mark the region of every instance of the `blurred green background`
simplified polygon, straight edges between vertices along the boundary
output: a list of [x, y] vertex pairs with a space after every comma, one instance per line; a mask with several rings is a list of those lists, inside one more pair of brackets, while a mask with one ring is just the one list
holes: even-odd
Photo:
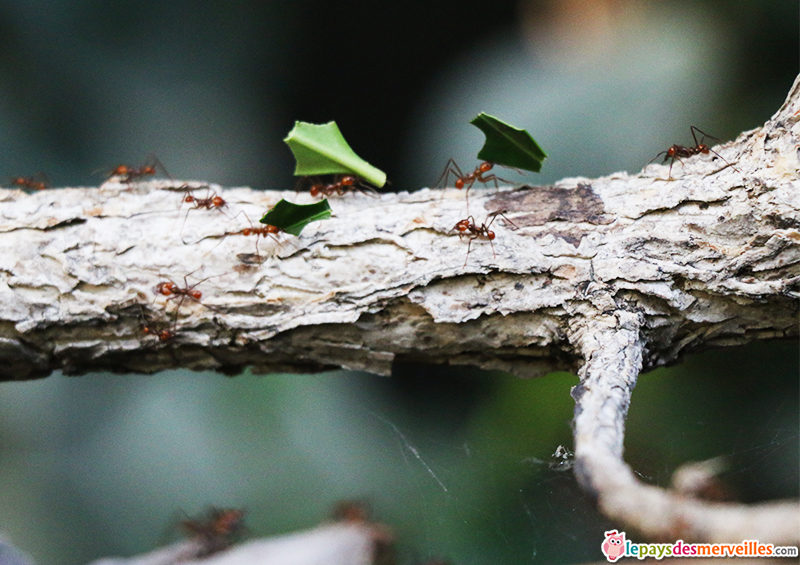
[[[762, 124], [779, 107], [799, 69], [798, 4], [784, 1], [498, 0], [492, 3], [475, 0], [391, 3], [307, 0], [282, 2], [4, 1], [0, 13], [0, 178], [44, 171], [56, 185], [95, 185], [118, 163], [137, 164], [155, 153], [173, 176], [267, 189], [292, 188], [292, 157], [281, 141], [296, 119], [319, 123], [335, 119], [357, 153], [387, 172], [396, 190], [410, 190], [435, 183], [450, 156], [469, 170], [484, 138], [468, 121], [482, 110], [528, 129], [551, 156], [541, 175], [509, 179], [542, 183], [573, 175], [595, 176], [621, 170], [635, 171], [673, 143], [690, 144], [690, 124], [724, 140]], [[175, 534], [175, 522], [210, 505], [246, 507], [253, 536], [275, 534], [318, 524], [338, 499], [367, 499], [376, 518], [395, 527], [403, 565], [438, 557], [457, 563], [573, 563], [599, 559], [603, 531], [614, 526], [596, 514], [570, 474], [551, 464], [558, 445], [571, 446], [572, 375], [557, 374], [531, 381], [459, 368], [401, 366], [390, 379], [355, 373], [226, 377], [185, 372], [143, 376], [95, 375], [0, 385], [0, 530], [41, 565], [80, 564], [101, 556], [147, 551]], [[644, 374], [633, 396], [625, 456], [646, 481], [664, 485], [682, 462], [726, 455], [731, 466], [724, 480], [742, 501], [798, 496], [798, 345], [785, 342], [703, 353], [676, 367]]]

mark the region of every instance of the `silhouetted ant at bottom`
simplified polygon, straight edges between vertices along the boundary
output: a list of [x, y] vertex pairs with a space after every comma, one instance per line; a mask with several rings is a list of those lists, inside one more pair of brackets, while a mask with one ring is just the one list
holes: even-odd
[[207, 557], [229, 548], [240, 540], [246, 528], [243, 520], [245, 512], [239, 509], [224, 509], [211, 507], [205, 516], [197, 519], [188, 519], [181, 522], [181, 526], [185, 533], [192, 539], [199, 542], [200, 548], [195, 557]]

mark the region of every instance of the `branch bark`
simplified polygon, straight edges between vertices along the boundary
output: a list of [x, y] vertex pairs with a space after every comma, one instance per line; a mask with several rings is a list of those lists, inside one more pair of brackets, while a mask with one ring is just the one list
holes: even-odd
[[[6, 250], [0, 261], [0, 379], [40, 378], [57, 369], [73, 374], [97, 370], [151, 372], [174, 367], [238, 372], [249, 365], [257, 372], [310, 371], [341, 367], [388, 374], [395, 360], [467, 364], [533, 377], [558, 369], [580, 370], [575, 426], [578, 476], [607, 513], [656, 538], [680, 532], [688, 539], [717, 539], [739, 531], [716, 522], [738, 510], [729, 506], [697, 517], [677, 510], [665, 521], [664, 508], [678, 501], [653, 498], [650, 515], [633, 512], [621, 500], [650, 500], [651, 488], [639, 484], [621, 459], [625, 413], [638, 371], [670, 363], [694, 348], [742, 344], [757, 339], [796, 337], [800, 292], [800, 160], [800, 81], [796, 81], [784, 106], [761, 128], [743, 133], [735, 141], [675, 164], [668, 180], [666, 166], [652, 164], [636, 175], [620, 173], [597, 179], [567, 178], [551, 186], [471, 190], [469, 213], [462, 192], [452, 189], [369, 196], [355, 193], [333, 201], [334, 218], [308, 227], [302, 236], [278, 244], [222, 234], [248, 227], [240, 213], [255, 219], [282, 197], [303, 203], [309, 195], [209, 187], [228, 201], [227, 213], [205, 209], [180, 212], [180, 183], [161, 181], [25, 193], [18, 190], [1, 190], [0, 246]], [[479, 224], [499, 210], [514, 223], [499, 218], [492, 226], [497, 236], [492, 244], [475, 240], [467, 257], [467, 243], [454, 235], [453, 226], [471, 213]], [[167, 279], [203, 292], [201, 300], [176, 301], [154, 294], [154, 287]], [[150, 327], [171, 327], [176, 336], [166, 343], [142, 332], [142, 316]], [[784, 522], [793, 528], [791, 539], [797, 542], [798, 506], [793, 502]], [[242, 263], [236, 256], [259, 249], [263, 264]]]
[[185, 564], [230, 565], [316, 565], [323, 563], [330, 565], [378, 565], [382, 554], [389, 546], [391, 539], [387, 529], [377, 524], [365, 523], [337, 523], [325, 525], [309, 530], [246, 542], [208, 557], [197, 558], [198, 544], [192, 541], [179, 542], [142, 555], [129, 558], [107, 558], [95, 561], [89, 565], [173, 565], [177, 563]]

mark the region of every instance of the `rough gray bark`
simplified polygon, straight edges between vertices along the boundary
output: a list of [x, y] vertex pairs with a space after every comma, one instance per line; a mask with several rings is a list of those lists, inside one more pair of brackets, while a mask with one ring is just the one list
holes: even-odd
[[[306, 203], [308, 195], [210, 187], [228, 201], [227, 211], [191, 210], [184, 223], [178, 183], [161, 181], [44, 191], [29, 195], [15, 190], [0, 190], [0, 247], [0, 376], [6, 380], [44, 376], [58, 368], [70, 374], [98, 370], [151, 372], [172, 367], [236, 372], [249, 365], [257, 371], [310, 371], [343, 366], [388, 375], [395, 360], [409, 360], [477, 365], [531, 377], [557, 369], [580, 370], [581, 383], [576, 389], [576, 462], [579, 480], [597, 496], [600, 507], [609, 515], [656, 538], [678, 532], [687, 539], [745, 539], [751, 530], [732, 527], [738, 509], [731, 504], [697, 518], [665, 491], [671, 514], [660, 503], [646, 516], [618, 502], [626, 497], [641, 501], [650, 490], [637, 482], [621, 458], [628, 401], [639, 371], [667, 364], [692, 349], [796, 336], [800, 290], [800, 160], [800, 81], [796, 81], [786, 103], [763, 128], [747, 132], [711, 153], [677, 161], [668, 180], [666, 166], [652, 164], [636, 175], [620, 173], [597, 179], [565, 179], [553, 186], [470, 190], [470, 211], [479, 225], [493, 212], [505, 211], [493, 224], [496, 240], [468, 243], [454, 235], [453, 226], [468, 215], [463, 192], [452, 189], [371, 196], [352, 194], [333, 200], [334, 218], [311, 225], [299, 238], [259, 242], [262, 264], [242, 263], [236, 256], [256, 253], [256, 239], [223, 234], [249, 226], [241, 213], [254, 220], [281, 198]], [[782, 529], [771, 530], [770, 541], [795, 541], [800, 524], [796, 502], [778, 508]], [[153, 292], [158, 283], [171, 280], [183, 286], [185, 278], [204, 294], [200, 301], [168, 299]], [[149, 326], [175, 329], [174, 339], [164, 342], [142, 332], [142, 311]]]

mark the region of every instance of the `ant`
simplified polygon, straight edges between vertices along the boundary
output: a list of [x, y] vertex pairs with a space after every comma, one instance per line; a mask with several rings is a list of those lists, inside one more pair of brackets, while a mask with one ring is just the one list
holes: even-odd
[[258, 246], [258, 241], [261, 236], [265, 238], [270, 237], [280, 244], [281, 242], [278, 236], [283, 233], [284, 233], [282, 229], [276, 226], [267, 224], [262, 226], [245, 228], [238, 231], [225, 233], [224, 236], [235, 235], [249, 236], [256, 235], [256, 256], [260, 257]]
[[142, 321], [141, 326], [141, 331], [146, 335], [152, 335], [157, 337], [161, 343], [171, 341], [175, 337], [175, 333], [171, 330], [165, 329], [160, 330], [155, 327], [148, 324], [144, 313], [144, 309], [140, 305]]
[[242, 213], [250, 224], [250, 227], [235, 231], [227, 232], [218, 235], [206, 236], [200, 239], [213, 238], [221, 238], [223, 239], [206, 254], [210, 253], [224, 241], [229, 236], [241, 235], [242, 236], [256, 236], [256, 251], [255, 255], [249, 254], [241, 254], [239, 258], [244, 257], [246, 258], [241, 260], [246, 263], [263, 263], [259, 252], [258, 245], [260, 237], [271, 237], [276, 243], [281, 244], [280, 235], [286, 233], [280, 228], [273, 225], [266, 224], [254, 226], [245, 212], [241, 211], [237, 216]]
[[[689, 126], [695, 143], [694, 147], [687, 147], [677, 144], [672, 145], [668, 150], [658, 153], [648, 164], [652, 162], [662, 155], [665, 155], [662, 164], [671, 159], [668, 175], [668, 179], [671, 179], [671, 170], [676, 160], [682, 163], [681, 158], [689, 158], [696, 155], [713, 153], [734, 170], [740, 172], [732, 164], [728, 162], [720, 155], [703, 142], [706, 138], [713, 139], [718, 141], [718, 139], [707, 134], [695, 126]], [[699, 132], [702, 136], [699, 143], [695, 134]]]
[[225, 213], [223, 208], [227, 208], [228, 202], [209, 188], [205, 198], [200, 198], [195, 196], [191, 193], [193, 189], [186, 188], [187, 194], [182, 198], [181, 206], [185, 203], [194, 205], [188, 210], [183, 222], [181, 229], [181, 238], [183, 241], [182, 234], [190, 211], [202, 209], [211, 210], [217, 210], [230, 218], [230, 215]]
[[35, 175], [30, 177], [12, 177], [9, 182], [10, 186], [23, 189], [34, 190], [44, 190], [48, 188], [50, 184], [49, 180], [45, 174], [40, 172]]
[[464, 174], [452, 158], [448, 161], [442, 174], [437, 182], [436, 186], [445, 186], [451, 174], [455, 177], [454, 187], [458, 189], [466, 188], [467, 208], [468, 206], [468, 193], [470, 188], [477, 182], [481, 182], [485, 184], [489, 182], [494, 182], [495, 187], [499, 187], [499, 181], [506, 182], [511, 182], [492, 174], [488, 174], [496, 164], [486, 161], [479, 164], [472, 173]]
[[108, 175], [108, 179], [115, 177], [120, 177], [121, 182], [130, 183], [134, 180], [147, 176], [155, 175], [159, 167], [167, 176], [171, 178], [165, 167], [156, 157], [151, 155], [143, 165], [136, 167], [121, 164], [114, 168]]
[[493, 241], [496, 237], [495, 232], [489, 229], [497, 216], [501, 216], [508, 222], [517, 227], [510, 219], [508, 219], [502, 211], [492, 212], [487, 218], [489, 223], [482, 223], [479, 227], [475, 222], [473, 215], [461, 220], [453, 227], [451, 231], [457, 231], [460, 239], [465, 236], [469, 238], [467, 255], [465, 260], [464, 267], [466, 267], [471, 247], [472, 240], [481, 239], [489, 241], [495, 258], [496, 254], [493, 245]]
[[[155, 293], [165, 296], [169, 299], [179, 298], [177, 304], [175, 311], [175, 318], [173, 324], [176, 325], [180, 309], [186, 297], [199, 303], [203, 293], [195, 288], [212, 277], [207, 277], [190, 286], [187, 279], [191, 274], [184, 276], [185, 287], [181, 287], [176, 283], [170, 280], [160, 282], [154, 289]], [[216, 276], [223, 276], [221, 275], [213, 275]]]
[[309, 191], [312, 197], [323, 196], [341, 195], [358, 190], [366, 194], [374, 196], [377, 194], [375, 190], [364, 183], [364, 181], [355, 176], [349, 175], [339, 175], [334, 178], [333, 182], [327, 183], [321, 181], [315, 177], [306, 177], [300, 180], [299, 185], [308, 180], [311, 184]]
[[224, 509], [211, 507], [208, 511], [206, 516], [198, 519], [188, 519], [181, 522], [181, 526], [188, 536], [199, 542], [200, 547], [196, 557], [207, 557], [230, 547], [240, 539], [245, 529], [243, 519], [245, 511], [237, 509]]
[[194, 196], [190, 193], [185, 195], [183, 199], [184, 203], [194, 204], [194, 209], [219, 209], [228, 205], [227, 203], [222, 197], [211, 191], [207, 198], [199, 198]]

